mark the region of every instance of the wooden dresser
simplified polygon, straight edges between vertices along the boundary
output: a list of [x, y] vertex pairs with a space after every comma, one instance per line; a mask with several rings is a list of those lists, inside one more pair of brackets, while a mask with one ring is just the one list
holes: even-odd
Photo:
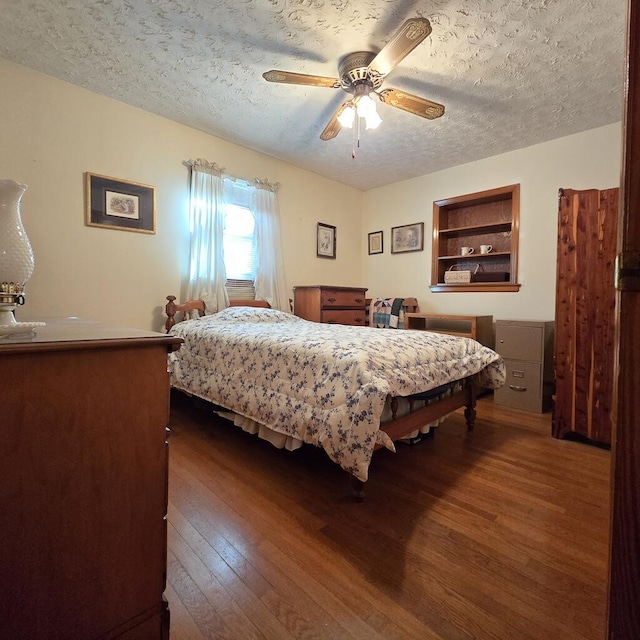
[[2, 383], [0, 455], [0, 637], [14, 640], [42, 638], [63, 640], [113, 638], [132, 640], [169, 638], [169, 613], [164, 595], [166, 572], [166, 524], [168, 465], [167, 429], [169, 414], [168, 351], [178, 348], [181, 339], [156, 333], [105, 327], [99, 323], [69, 319], [50, 321], [30, 337], [0, 338], [0, 379]]
[[310, 321], [335, 324], [333, 323], [358, 326], [365, 326], [366, 306], [366, 288], [318, 285], [313, 286], [294, 286], [294, 314]]

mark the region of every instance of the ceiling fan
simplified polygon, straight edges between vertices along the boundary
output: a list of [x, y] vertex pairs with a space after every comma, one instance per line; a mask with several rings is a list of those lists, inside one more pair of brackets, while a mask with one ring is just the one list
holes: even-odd
[[384, 103], [416, 115], [429, 119], [436, 119], [444, 114], [445, 106], [394, 88], [381, 89], [384, 80], [391, 70], [431, 33], [431, 26], [428, 18], [416, 17], [407, 20], [384, 47], [377, 53], [361, 51], [348, 54], [341, 59], [338, 69], [340, 78], [335, 78], [276, 70], [271, 70], [262, 74], [266, 81], [279, 83], [305, 85], [338, 89], [342, 89], [353, 96], [339, 107], [319, 137], [325, 141], [333, 138], [345, 127], [357, 129], [359, 138], [360, 119], [363, 118], [367, 129], [377, 127], [381, 120], [377, 114], [371, 94], [375, 95]]

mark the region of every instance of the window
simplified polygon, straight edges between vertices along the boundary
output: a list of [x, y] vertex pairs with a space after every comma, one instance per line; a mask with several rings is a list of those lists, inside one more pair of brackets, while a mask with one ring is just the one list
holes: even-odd
[[224, 214], [224, 231], [223, 242], [225, 269], [227, 278], [226, 283], [227, 292], [230, 299], [255, 299], [256, 254], [255, 217], [246, 204], [247, 190], [234, 183], [227, 191], [228, 198]]
[[211, 313], [224, 308], [230, 299], [253, 299], [257, 297], [268, 302], [274, 308], [285, 310], [289, 308], [287, 287], [283, 264], [277, 192], [280, 184], [256, 179], [250, 182], [224, 175], [216, 165], [201, 159], [191, 162], [189, 214], [190, 228], [190, 254], [188, 298], [203, 300]]

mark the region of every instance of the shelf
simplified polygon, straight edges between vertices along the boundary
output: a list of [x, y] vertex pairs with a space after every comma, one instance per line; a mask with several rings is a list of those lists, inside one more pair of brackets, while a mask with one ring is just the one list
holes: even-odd
[[476, 262], [478, 259], [483, 260], [487, 260], [491, 258], [499, 257], [504, 256], [511, 256], [511, 252], [506, 251], [502, 252], [495, 252], [491, 252], [486, 254], [477, 253], [463, 255], [438, 256], [436, 259], [446, 261], [465, 261]]
[[[431, 292], [483, 292], [518, 291], [520, 287], [517, 283], [517, 263], [519, 220], [519, 184], [489, 190], [433, 202], [433, 235]], [[480, 264], [484, 273], [508, 273], [509, 281], [475, 282], [463, 284], [444, 284], [445, 272], [454, 264], [471, 265]], [[480, 252], [481, 245], [491, 245], [493, 251], [484, 254]], [[461, 250], [470, 246], [475, 252], [462, 255]]]
[[460, 237], [458, 236], [470, 236], [476, 234], [480, 234], [504, 232], [510, 232], [512, 227], [512, 221], [507, 222], [497, 222], [478, 225], [460, 227], [440, 229], [438, 233], [442, 236]]
[[430, 292], [436, 292], [515, 292], [519, 291], [521, 285], [516, 283], [504, 282], [473, 282], [471, 283], [453, 283], [449, 284], [443, 283], [439, 283], [430, 286]]

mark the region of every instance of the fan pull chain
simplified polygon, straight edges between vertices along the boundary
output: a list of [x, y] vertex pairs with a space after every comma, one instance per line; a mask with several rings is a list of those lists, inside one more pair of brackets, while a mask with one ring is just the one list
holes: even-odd
[[355, 121], [354, 125], [352, 129], [352, 159], [356, 159], [356, 148], [359, 148], [360, 144], [360, 118], [356, 112], [354, 117]]
[[352, 127], [352, 159], [356, 159], [356, 139], [357, 135], [356, 130], [357, 125], [353, 124], [356, 125]]

